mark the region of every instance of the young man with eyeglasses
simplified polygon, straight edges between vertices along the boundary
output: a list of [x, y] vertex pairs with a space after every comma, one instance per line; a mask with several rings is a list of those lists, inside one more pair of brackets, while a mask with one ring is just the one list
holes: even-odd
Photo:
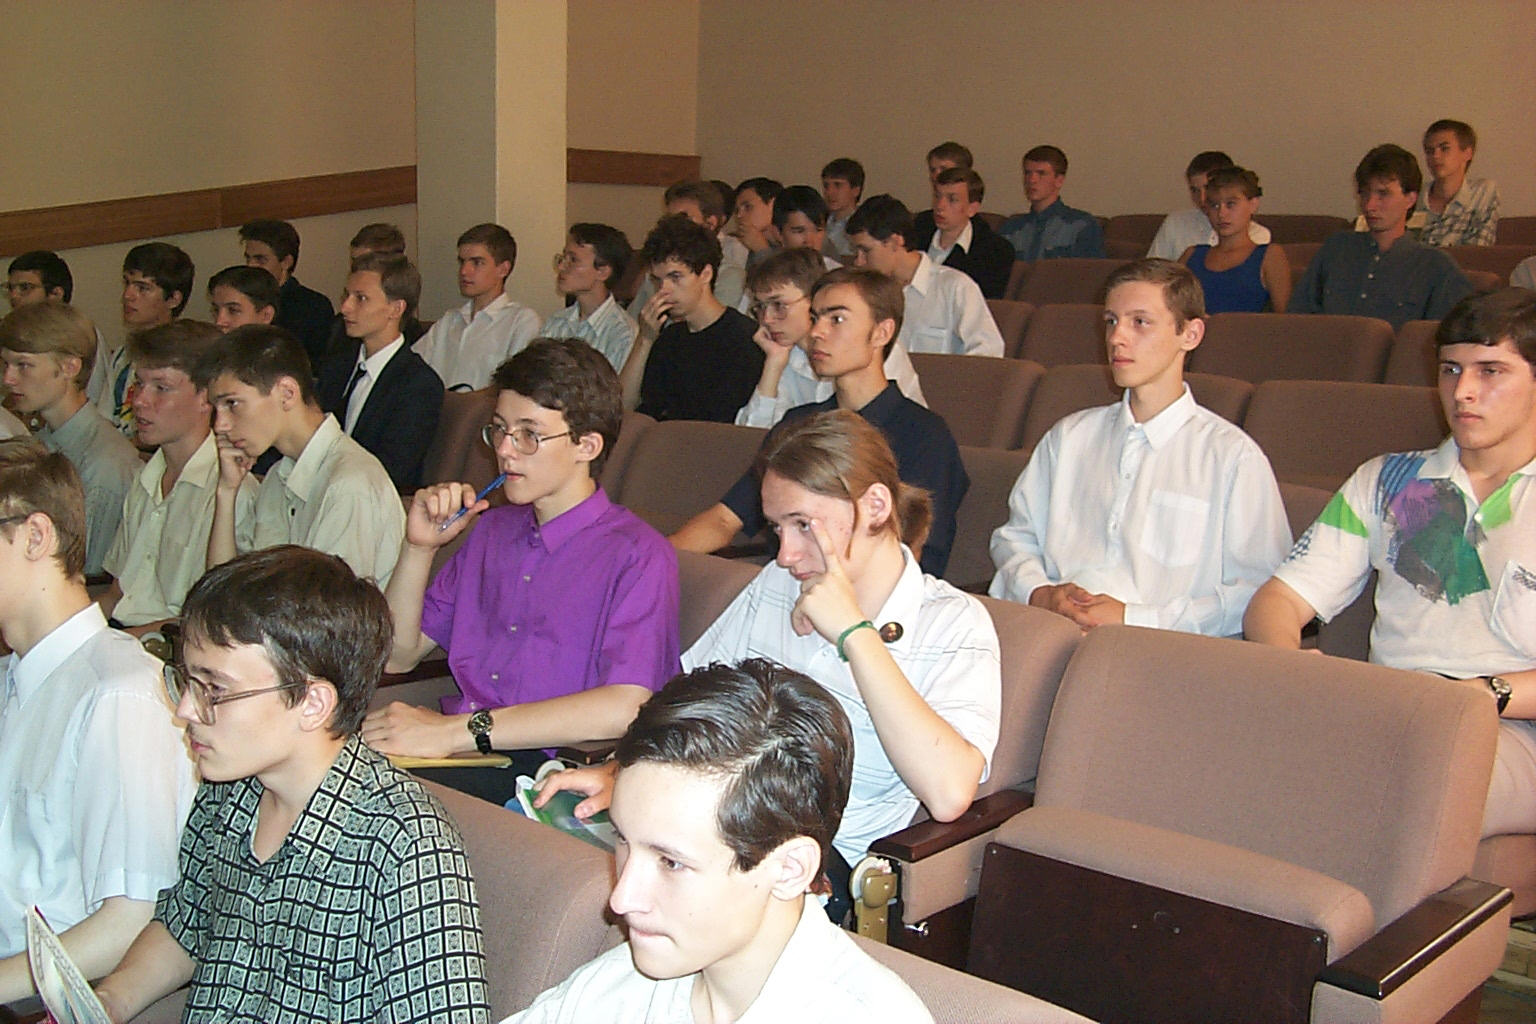
[[33, 994], [26, 952], [25, 912], [36, 905], [88, 978], [109, 972], [152, 914], [157, 892], [177, 879], [176, 844], [196, 787], [190, 761], [160, 688], [160, 664], [127, 635], [111, 629], [83, 586], [86, 520], [80, 476], [65, 456], [29, 439], [0, 440], [0, 634], [10, 648], [0, 688], [0, 1005]]
[[550, 317], [543, 325], [539, 336], [551, 338], [576, 338], [589, 344], [607, 359], [617, 373], [627, 360], [638, 330], [637, 324], [613, 297], [612, 290], [623, 278], [633, 256], [633, 250], [623, 232], [609, 225], [593, 223], [577, 223], [571, 226], [564, 250], [554, 258], [557, 291], [571, 303]]
[[190, 981], [183, 1017], [189, 1020], [483, 1024], [489, 1013], [477, 896], [461, 838], [439, 802], [360, 740], [357, 730], [389, 652], [390, 614], [381, 593], [335, 557], [293, 545], [250, 553], [208, 572], [189, 593], [185, 607], [183, 664], [167, 667], [164, 679], [204, 781], [181, 839], [179, 879], [160, 894], [153, 916], [97, 992], [114, 1021], [128, 1021], [158, 999]]
[[[512, 797], [518, 772], [534, 773], [549, 747], [622, 735], [640, 705], [677, 672], [679, 663], [677, 567], [675, 553], [660, 534], [608, 498], [595, 479], [618, 436], [622, 415], [618, 378], [606, 360], [583, 341], [540, 338], [496, 370], [497, 411], [484, 433], [505, 476], [501, 491], [511, 504], [491, 511], [469, 483], [440, 484], [417, 492], [408, 513], [405, 543], [386, 593], [395, 625], [390, 671], [407, 671], [442, 646], [460, 692], [442, 700], [441, 712], [395, 702], [368, 715], [362, 730], [367, 743], [385, 753], [432, 757], [496, 750], [513, 753], [515, 771], [453, 767], [429, 776], [500, 804]], [[482, 519], [464, 543], [429, 583], [434, 554]]]

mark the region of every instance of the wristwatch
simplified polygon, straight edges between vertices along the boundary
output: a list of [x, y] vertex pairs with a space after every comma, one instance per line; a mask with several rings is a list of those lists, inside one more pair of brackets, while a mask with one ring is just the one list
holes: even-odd
[[1506, 680], [1499, 676], [1483, 676], [1490, 691], [1496, 698], [1497, 711], [1501, 716], [1512, 698], [1512, 689]]
[[469, 718], [466, 724], [469, 731], [474, 737], [477, 750], [482, 754], [492, 754], [492, 745], [490, 735], [493, 723], [492, 714], [487, 710], [480, 710], [473, 713]]

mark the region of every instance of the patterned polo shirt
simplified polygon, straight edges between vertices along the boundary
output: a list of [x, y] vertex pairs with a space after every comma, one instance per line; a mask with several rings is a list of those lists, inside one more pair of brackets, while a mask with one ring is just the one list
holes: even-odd
[[1495, 245], [1500, 202], [1495, 182], [1488, 179], [1466, 179], [1439, 214], [1428, 209], [1427, 200], [1430, 186], [1427, 182], [1420, 193], [1417, 208], [1426, 214], [1425, 225], [1419, 237], [1423, 243], [1434, 246], [1475, 245]]
[[253, 777], [227, 783], [203, 783], [180, 841], [181, 879], [160, 894], [155, 916], [196, 962], [183, 1019], [262, 1024], [273, 1021], [298, 1022], [484, 1024], [489, 1013], [476, 891], [458, 832], [438, 802], [355, 736], [350, 737], [276, 853], [263, 863], [251, 853], [263, 786]]

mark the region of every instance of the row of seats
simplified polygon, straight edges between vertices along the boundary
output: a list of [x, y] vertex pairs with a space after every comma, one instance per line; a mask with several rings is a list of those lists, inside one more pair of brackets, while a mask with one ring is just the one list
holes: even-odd
[[[1186, 361], [1190, 370], [1238, 378], [1255, 384], [1274, 379], [1338, 380], [1434, 386], [1436, 378], [1433, 338], [1436, 321], [1409, 321], [1395, 333], [1388, 322], [1368, 317], [1320, 314], [1254, 313], [1220, 313], [1207, 317], [1205, 339]], [[989, 300], [988, 304], [1004, 340], [1006, 357], [1033, 361], [1047, 367], [1106, 362], [1102, 303], [1082, 302], [1037, 305], [1006, 300]]]
[[[1106, 249], [1111, 257], [1138, 258], [1146, 253], [1164, 219], [1164, 214], [1128, 214], [1103, 219]], [[1273, 242], [1288, 245], [1295, 243], [1320, 243], [1332, 234], [1352, 227], [1353, 220], [1325, 215], [1284, 215], [1262, 214], [1256, 219], [1270, 230]], [[1496, 231], [1496, 245], [1501, 246], [1536, 246], [1536, 216], [1500, 217]]]

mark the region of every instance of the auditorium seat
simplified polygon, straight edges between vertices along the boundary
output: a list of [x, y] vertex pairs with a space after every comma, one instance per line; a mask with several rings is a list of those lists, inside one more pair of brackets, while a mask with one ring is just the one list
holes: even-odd
[[1084, 363], [1106, 365], [1104, 313], [1102, 303], [1084, 303], [1038, 305], [1031, 314], [1018, 357], [1049, 367]]
[[499, 474], [495, 456], [481, 437], [482, 428], [490, 422], [495, 409], [498, 392], [493, 386], [474, 391], [445, 391], [436, 431], [424, 458], [422, 478], [425, 483], [456, 482], [470, 482], [478, 492]]
[[1486, 693], [1426, 675], [1236, 641], [1107, 625], [1083, 637], [1058, 690], [1038, 772], [1034, 805], [1003, 824], [985, 858], [972, 935], [970, 971], [1102, 1020], [1433, 1021], [1479, 996], [1481, 985], [1502, 960], [1510, 919], [1508, 890], [1469, 878], [1494, 754], [1496, 719]]
[[1434, 336], [1440, 322], [1433, 320], [1414, 320], [1405, 322], [1396, 331], [1384, 376], [1387, 384], [1438, 386], [1438, 362]]
[[1007, 299], [1017, 301], [1032, 268], [1033, 264], [1028, 261], [1015, 259], [1011, 269], [1009, 279], [1003, 295]]
[[998, 213], [986, 211], [982, 211], [977, 214], [995, 233], [1001, 226], [1006, 219], [1005, 215]]
[[1106, 250], [1111, 257], [1123, 256], [1126, 260], [1144, 257], [1151, 245], [1166, 215], [1161, 213], [1124, 214], [1111, 217], [1105, 229], [1104, 238]]
[[1496, 228], [1496, 243], [1500, 245], [1513, 245], [1536, 246], [1536, 216], [1517, 216], [1513, 217], [1501, 217]]
[[1109, 275], [1126, 261], [1113, 259], [1062, 258], [1035, 261], [1017, 292], [1008, 292], [1006, 298], [1030, 302], [1037, 306], [1064, 303], [1102, 303], [1104, 284]]
[[1256, 218], [1259, 223], [1270, 230], [1272, 242], [1284, 245], [1290, 257], [1293, 247], [1298, 244], [1320, 244], [1333, 234], [1351, 228], [1353, 220], [1329, 215], [1281, 214], [1262, 214]]
[[616, 493], [609, 494], [663, 534], [671, 534], [696, 514], [718, 502], [741, 475], [749, 471], [766, 431], [760, 429], [705, 421], [673, 420], [657, 423], [646, 429], [628, 458]]
[[624, 414], [618, 438], [601, 471], [599, 480], [610, 497], [621, 491], [627, 468], [640, 439], [648, 429], [656, 424], [656, 420], [648, 415], [634, 411], [629, 411]]
[[956, 512], [956, 533], [944, 578], [957, 587], [975, 592], [984, 592], [994, 573], [989, 547], [992, 531], [1008, 522], [1008, 496], [1015, 482], [1027, 463], [1028, 452], [961, 446], [960, 454], [971, 483]]
[[987, 304], [1004, 343], [1004, 356], [1010, 358], [1020, 358], [1024, 337], [1034, 307], [1028, 303], [1005, 299], [988, 299]]
[[1307, 381], [1268, 381], [1256, 387], [1243, 425], [1268, 456], [1277, 479], [1335, 491], [1357, 467], [1371, 457], [1388, 452], [1437, 447], [1448, 432], [1435, 389], [1397, 385]]
[[1471, 285], [1473, 293], [1479, 295], [1485, 295], [1503, 288], [1509, 284], [1506, 276], [1502, 276], [1492, 271], [1476, 269], [1464, 269], [1463, 272]]
[[1293, 292], [1303, 277], [1311, 262], [1321, 248], [1321, 241], [1313, 242], [1296, 242], [1282, 243], [1292, 275]]
[[1208, 318], [1204, 340], [1189, 358], [1190, 369], [1240, 378], [1258, 384], [1271, 379], [1331, 380], [1381, 382], [1394, 337], [1391, 325], [1375, 318], [1318, 314], [1253, 313], [1220, 313]]
[[957, 443], [982, 447], [1017, 448], [1022, 436], [1026, 411], [1044, 368], [1037, 363], [1016, 359], [996, 359], [950, 354], [912, 353], [911, 361], [921, 381], [928, 408], [944, 418]]
[[1490, 246], [1465, 245], [1446, 247], [1445, 251], [1457, 265], [1470, 275], [1474, 270], [1491, 274], [1498, 280], [1498, 287], [1507, 286], [1510, 274], [1521, 261], [1536, 255], [1536, 244], [1498, 244]]

